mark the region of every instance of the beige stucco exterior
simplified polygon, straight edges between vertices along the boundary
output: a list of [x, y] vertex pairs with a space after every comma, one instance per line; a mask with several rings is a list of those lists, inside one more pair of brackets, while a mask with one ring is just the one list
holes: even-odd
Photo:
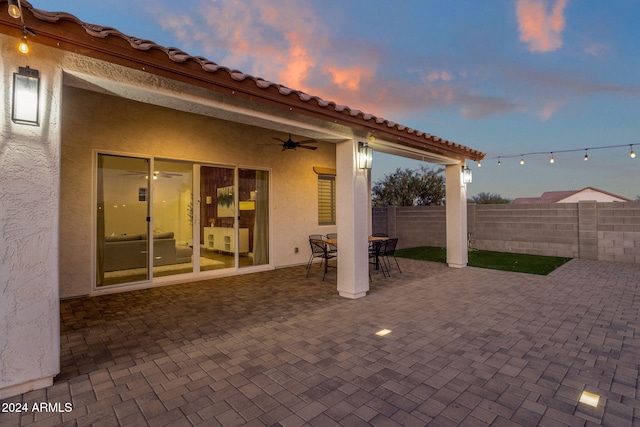
[[64, 105], [62, 116], [61, 218], [60, 222], [61, 250], [61, 297], [91, 294], [94, 274], [92, 268], [95, 227], [93, 223], [94, 169], [96, 151], [190, 161], [204, 164], [255, 168], [268, 170], [271, 174], [271, 235], [276, 236], [271, 242], [271, 268], [304, 263], [308, 258], [308, 234], [334, 232], [337, 226], [318, 226], [317, 211], [317, 176], [312, 167], [335, 167], [336, 150], [334, 143], [320, 142], [317, 150], [295, 150], [281, 151], [278, 146], [259, 144], [271, 144], [273, 136], [283, 137], [280, 133], [265, 129], [142, 103], [71, 87], [65, 87], [63, 91]]

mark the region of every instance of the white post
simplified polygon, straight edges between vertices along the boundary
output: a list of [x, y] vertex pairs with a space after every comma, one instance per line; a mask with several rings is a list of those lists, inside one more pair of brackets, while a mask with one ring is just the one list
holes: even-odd
[[0, 141], [0, 251], [0, 400], [36, 389], [52, 385], [54, 377], [60, 370], [59, 273], [58, 269], [59, 253], [60, 145], [60, 96], [62, 88], [62, 74], [59, 67], [38, 58], [19, 56], [15, 48], [16, 38], [0, 37], [0, 46], [3, 52], [2, 75], [6, 94], [11, 90], [13, 72], [18, 72], [18, 66], [29, 66], [40, 71], [40, 124], [36, 126], [14, 123], [11, 119], [12, 108], [11, 97], [6, 95], [0, 109], [0, 121], [2, 128]]
[[467, 235], [467, 215], [466, 184], [463, 183], [462, 172], [463, 163], [446, 166], [446, 227], [447, 249], [447, 262], [450, 267], [459, 268], [466, 267], [468, 260]]
[[337, 278], [337, 288], [341, 296], [353, 299], [363, 297], [369, 289], [368, 260], [368, 241], [371, 205], [368, 176], [370, 171], [357, 169], [357, 157], [358, 141], [355, 139], [336, 144], [337, 170], [336, 182], [337, 190], [337, 227], [339, 238]]

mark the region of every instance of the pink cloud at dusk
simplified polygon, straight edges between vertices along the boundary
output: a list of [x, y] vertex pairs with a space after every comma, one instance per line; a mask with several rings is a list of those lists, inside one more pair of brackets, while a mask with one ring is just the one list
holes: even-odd
[[565, 26], [564, 10], [568, 0], [556, 0], [551, 10], [548, 10], [549, 2], [544, 0], [518, 0], [516, 4], [516, 11], [520, 34], [520, 40], [529, 44], [529, 50], [533, 52], [547, 52], [554, 51], [560, 48], [563, 44], [561, 36]]
[[[196, 43], [204, 50], [207, 57], [220, 64], [341, 104], [382, 117], [394, 117], [402, 115], [421, 116], [432, 110], [447, 108], [457, 110], [462, 118], [474, 120], [528, 110], [520, 102], [498, 94], [483, 94], [469, 88], [473, 84], [466, 69], [440, 68], [425, 64], [427, 69], [417, 67], [404, 76], [383, 75], [377, 66], [399, 60], [390, 58], [390, 54], [377, 46], [354, 39], [342, 39], [336, 42], [329, 26], [317, 14], [312, 3], [284, 0], [277, 6], [258, 0], [247, 0], [247, 2], [211, 2], [202, 4], [193, 18], [172, 13], [156, 13], [162, 26], [172, 31], [186, 49]], [[562, 12], [565, 2], [555, 7]]]

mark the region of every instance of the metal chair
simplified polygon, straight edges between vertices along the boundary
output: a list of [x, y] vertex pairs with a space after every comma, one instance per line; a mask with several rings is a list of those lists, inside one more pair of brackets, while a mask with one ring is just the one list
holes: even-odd
[[402, 273], [401, 268], [400, 270], [399, 264], [395, 256], [395, 252], [398, 241], [398, 238], [393, 238], [386, 241], [385, 250], [379, 255], [384, 257], [386, 263], [387, 271], [389, 271], [390, 262], [389, 257], [393, 257], [399, 272]]
[[[375, 270], [381, 270], [385, 278], [387, 277], [388, 273], [388, 269], [385, 264], [384, 259], [381, 260], [381, 254], [385, 251], [387, 240], [376, 240], [369, 243], [369, 264], [374, 266]], [[371, 280], [371, 272], [369, 269], [369, 277]]]
[[314, 259], [317, 258], [321, 258], [321, 267], [324, 262], [324, 267], [323, 282], [328, 270], [328, 261], [336, 256], [328, 253], [327, 246], [322, 238], [318, 239], [317, 236], [319, 235], [311, 235], [309, 239], [310, 246], [311, 250], [311, 255], [307, 265], [307, 270], [306, 277], [308, 277], [309, 272]]

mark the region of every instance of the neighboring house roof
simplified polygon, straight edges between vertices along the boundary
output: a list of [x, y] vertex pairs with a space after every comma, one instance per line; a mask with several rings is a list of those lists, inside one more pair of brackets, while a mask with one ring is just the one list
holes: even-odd
[[630, 201], [630, 199], [591, 187], [587, 187], [580, 190], [551, 191], [543, 193], [541, 197], [518, 198], [514, 199], [513, 204], [555, 203], [562, 203], [593, 200], [602, 201]]
[[[330, 101], [219, 65], [203, 57], [190, 55], [177, 48], [163, 47], [151, 41], [128, 36], [113, 28], [89, 24], [68, 13], [43, 11], [35, 8], [26, 1], [22, 0], [23, 11], [29, 11], [35, 20], [30, 18], [26, 24], [38, 34], [29, 40], [39, 43], [180, 81], [196, 85], [211, 90], [243, 96], [257, 102], [285, 109], [302, 114], [380, 135], [397, 144], [423, 151], [429, 151], [448, 157], [478, 161], [485, 157], [485, 153], [476, 150], [353, 108]], [[20, 23], [2, 14], [0, 32], [20, 37], [23, 31]]]

